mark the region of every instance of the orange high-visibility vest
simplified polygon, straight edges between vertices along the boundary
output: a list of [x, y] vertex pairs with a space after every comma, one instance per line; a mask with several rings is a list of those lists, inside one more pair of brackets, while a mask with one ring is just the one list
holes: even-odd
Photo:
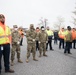
[[75, 32], [75, 40], [76, 38], [76, 30]]
[[76, 38], [76, 31], [73, 31], [72, 29], [72, 39], [75, 40]]
[[10, 37], [11, 33], [10, 28], [7, 26], [6, 25], [4, 30], [3, 28], [0, 24], [0, 45], [10, 43], [11, 41], [10, 42], [11, 39], [11, 35]]
[[64, 30], [62, 33], [61, 29], [58, 34], [59, 36], [59, 38], [64, 39], [65, 35], [64, 34]]

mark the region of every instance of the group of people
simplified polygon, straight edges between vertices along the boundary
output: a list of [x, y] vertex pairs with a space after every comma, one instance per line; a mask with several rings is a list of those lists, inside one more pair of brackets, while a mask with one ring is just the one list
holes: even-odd
[[[72, 47], [72, 43], [74, 44], [73, 47], [75, 50], [76, 48], [75, 46], [76, 42], [76, 32], [75, 28], [71, 29], [70, 25], [69, 27], [68, 25], [66, 30], [63, 28], [62, 28], [58, 31], [53, 31], [49, 29], [51, 28], [47, 27], [46, 26], [46, 30], [44, 26], [39, 27], [41, 28], [37, 27], [35, 30], [34, 25], [35, 24], [30, 24], [30, 28], [26, 31], [27, 45], [27, 52], [26, 61], [28, 64], [30, 55], [32, 52], [33, 59], [34, 61], [38, 61], [38, 59], [36, 57], [36, 52], [38, 49], [39, 53], [39, 57], [42, 57], [42, 55], [46, 57], [47, 57], [46, 51], [48, 50], [48, 46], [49, 44], [49, 48], [51, 51], [55, 51], [54, 50], [52, 46], [52, 40], [54, 39], [54, 44], [58, 44], [57, 41], [58, 39], [59, 41], [59, 49], [63, 48], [64, 50], [64, 54], [66, 53], [71, 54], [70, 50]], [[22, 45], [24, 34], [23, 30], [16, 25], [13, 25], [13, 29], [11, 31], [9, 27], [5, 25], [5, 16], [2, 14], [0, 14], [0, 73], [1, 75], [2, 66], [1, 64], [2, 54], [4, 59], [5, 72], [14, 73], [14, 70], [10, 69], [10, 65], [12, 66], [14, 65], [15, 53], [16, 51], [17, 53], [17, 58], [19, 63], [23, 63], [23, 61], [22, 61], [20, 56], [21, 56], [20, 52], [21, 52], [20, 46], [22, 46]], [[10, 51], [11, 53], [11, 59], [10, 56]], [[53, 37], [54, 35], [54, 38]]]
[[58, 33], [59, 39], [59, 49], [63, 48], [64, 49], [64, 53], [68, 52], [68, 54], [72, 54], [70, 51], [71, 48], [76, 49], [76, 29], [74, 28], [69, 27], [71, 26], [67, 26], [67, 30], [66, 31], [63, 27]]
[[[38, 32], [37, 30], [39, 29], [37, 28], [37, 30], [35, 31], [34, 25], [33, 24], [30, 24], [30, 29], [26, 32], [26, 38], [27, 38], [27, 59], [26, 59], [26, 62], [29, 62], [29, 57], [30, 57], [30, 54], [32, 51], [33, 59], [34, 61], [39, 61], [36, 59], [36, 50], [38, 46], [38, 49], [39, 49], [39, 57], [41, 57], [43, 52], [43, 56], [48, 56], [46, 55], [46, 43], [48, 41], [48, 36], [47, 33], [45, 32], [45, 29], [44, 26], [41, 27], [41, 30]], [[37, 31], [37, 32], [36, 31]], [[37, 43], [36, 43], [37, 42]], [[36, 46], [37, 45], [37, 46]]]
[[[64, 55], [65, 53], [72, 54], [70, 50], [72, 48], [72, 44], [73, 44], [73, 48], [76, 49], [75, 44], [76, 46], [76, 31], [74, 27], [73, 29], [69, 26], [67, 26], [67, 29], [62, 28], [57, 32], [58, 31], [53, 32], [52, 29], [51, 31], [49, 27], [46, 28], [46, 30], [44, 26], [41, 26], [40, 30], [38, 26], [36, 29], [36, 31], [33, 24], [32, 25], [31, 23], [30, 28], [27, 32], [26, 36], [27, 40], [27, 47], [28, 45], [27, 50], [27, 58], [26, 62], [30, 61], [28, 59], [30, 56], [31, 50], [33, 54], [33, 59], [37, 59], [35, 57], [36, 52], [34, 51], [39, 50], [39, 57], [41, 57], [42, 55], [42, 50], [43, 52], [43, 56], [48, 56], [46, 55], [46, 51], [48, 50], [48, 43], [49, 45], [49, 49], [53, 51], [54, 50], [52, 46], [52, 40], [54, 39], [54, 45], [56, 43], [57, 45], [57, 40], [59, 40], [59, 49], [61, 49], [61, 46], [64, 50]], [[54, 38], [53, 37], [54, 35]]]

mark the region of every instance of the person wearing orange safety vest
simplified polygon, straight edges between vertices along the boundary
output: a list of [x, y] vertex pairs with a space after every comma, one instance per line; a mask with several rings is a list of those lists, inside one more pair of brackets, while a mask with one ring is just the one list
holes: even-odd
[[2, 66], [1, 63], [1, 59], [3, 54], [4, 60], [5, 72], [15, 73], [14, 72], [14, 70], [11, 70], [10, 67], [9, 59], [10, 57], [10, 42], [11, 36], [11, 32], [9, 27], [5, 25], [5, 16], [2, 14], [0, 14], [0, 75], [1, 73]]
[[24, 33], [22, 29], [20, 29], [19, 32], [21, 36], [22, 37], [20, 42], [20, 46], [22, 46], [23, 41]]
[[63, 27], [58, 33], [60, 43], [59, 41], [59, 49], [61, 49], [61, 44], [63, 49], [64, 49], [64, 42], [65, 32]]
[[76, 31], [74, 27], [72, 30], [72, 41], [73, 39], [72, 44], [73, 44], [73, 48], [76, 49], [75, 44], [76, 46]]
[[[36, 45], [36, 51], [40, 49], [39, 48], [38, 38], [37, 36]], [[38, 35], [40, 31], [39, 27], [36, 27], [36, 29], [37, 35]]]

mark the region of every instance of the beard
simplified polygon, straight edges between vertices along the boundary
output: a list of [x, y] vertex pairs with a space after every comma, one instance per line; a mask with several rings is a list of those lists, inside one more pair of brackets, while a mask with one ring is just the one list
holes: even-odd
[[6, 22], [2, 20], [1, 23], [4, 24]]
[[6, 22], [2, 21], [0, 22], [3, 24]]

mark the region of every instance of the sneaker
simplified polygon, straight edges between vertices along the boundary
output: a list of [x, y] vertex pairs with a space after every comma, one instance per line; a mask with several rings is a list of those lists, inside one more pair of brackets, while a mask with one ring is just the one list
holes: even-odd
[[14, 73], [14, 70], [10, 69], [9, 70], [5, 70], [6, 73]]

